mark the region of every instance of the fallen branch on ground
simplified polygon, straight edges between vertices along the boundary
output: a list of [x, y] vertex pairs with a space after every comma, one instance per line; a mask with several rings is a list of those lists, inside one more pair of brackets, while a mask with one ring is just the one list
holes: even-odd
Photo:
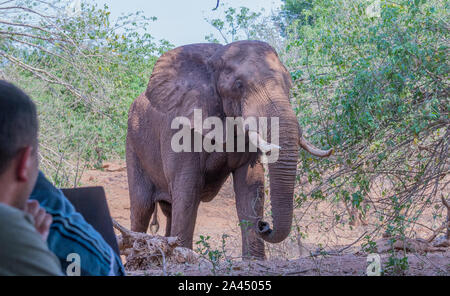
[[385, 253], [393, 249], [400, 251], [419, 253], [440, 252], [446, 252], [447, 248], [439, 246], [433, 246], [431, 243], [424, 239], [418, 238], [414, 239], [397, 237], [393, 238], [394, 237], [384, 237], [376, 242], [376, 248], [374, 251], [378, 253]]
[[179, 247], [179, 241], [177, 237], [165, 237], [157, 235], [152, 235], [130, 231], [113, 219], [113, 226], [122, 233], [118, 238], [118, 242], [121, 255], [127, 256], [126, 257], [125, 269], [131, 271], [144, 270], [158, 266], [162, 266], [164, 271], [167, 263], [197, 263], [200, 256], [190, 249], [182, 247]]

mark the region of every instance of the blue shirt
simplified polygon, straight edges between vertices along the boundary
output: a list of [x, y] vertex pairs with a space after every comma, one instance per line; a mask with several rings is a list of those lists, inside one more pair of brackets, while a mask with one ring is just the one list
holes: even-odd
[[80, 259], [80, 267], [81, 275], [104, 276], [126, 275], [120, 258], [103, 238], [83, 217], [80, 213], [76, 212], [73, 206], [60, 190], [56, 188], [47, 180], [42, 172], [40, 172], [35, 186], [30, 198], [38, 201], [43, 208], [53, 217], [53, 221], [47, 241], [49, 249], [57, 256], [60, 261], [63, 273], [66, 274], [67, 267], [73, 262], [68, 255], [72, 253], [78, 254]]

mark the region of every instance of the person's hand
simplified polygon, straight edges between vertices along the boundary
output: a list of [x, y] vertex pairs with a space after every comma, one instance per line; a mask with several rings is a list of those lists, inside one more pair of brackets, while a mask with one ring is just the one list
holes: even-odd
[[46, 241], [49, 234], [50, 224], [51, 226], [52, 220], [52, 216], [46, 212], [44, 208], [40, 207], [39, 203], [35, 200], [29, 200], [26, 205], [24, 211], [32, 215], [34, 219], [35, 223], [35, 227], [38, 233], [40, 234], [44, 241]]

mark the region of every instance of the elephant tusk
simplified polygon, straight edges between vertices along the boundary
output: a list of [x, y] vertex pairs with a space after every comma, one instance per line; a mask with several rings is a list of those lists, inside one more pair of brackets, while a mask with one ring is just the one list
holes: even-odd
[[308, 141], [302, 136], [301, 136], [299, 140], [299, 144], [302, 148], [310, 153], [315, 156], [322, 157], [326, 157], [330, 156], [333, 152], [333, 150], [332, 148], [328, 150], [322, 150], [317, 148]]
[[253, 131], [249, 131], [249, 139], [255, 147], [257, 147], [264, 153], [266, 153], [275, 149], [278, 149], [278, 151], [281, 147], [277, 145], [270, 143], [266, 142], [257, 132]]

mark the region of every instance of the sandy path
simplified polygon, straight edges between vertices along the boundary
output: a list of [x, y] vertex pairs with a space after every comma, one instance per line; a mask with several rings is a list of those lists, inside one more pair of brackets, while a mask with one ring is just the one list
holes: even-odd
[[[366, 256], [346, 254], [340, 256], [298, 257], [298, 250], [295, 241], [287, 239], [284, 243], [290, 247], [284, 249], [293, 260], [286, 261], [277, 259], [263, 262], [234, 262], [232, 268], [224, 262], [217, 273], [225, 275], [231, 274], [236, 275], [364, 275], [366, 271]], [[233, 257], [239, 257], [241, 252], [241, 244], [240, 231], [235, 206], [234, 195], [231, 183], [227, 182], [216, 198], [209, 202], [200, 204], [194, 235], [194, 242], [198, 240], [200, 235], [211, 236], [210, 243], [213, 249], [220, 249], [223, 234], [229, 235], [226, 245], [227, 254]], [[103, 170], [89, 170], [84, 173], [82, 180], [83, 186], [103, 186], [106, 192], [107, 200], [112, 217], [125, 227], [130, 228], [130, 209], [126, 169], [124, 161], [107, 162]], [[406, 274], [411, 275], [450, 275], [450, 251], [443, 253], [421, 254], [409, 254], [410, 267]], [[178, 265], [176, 266], [168, 266], [168, 274], [201, 275], [212, 274], [210, 266], [200, 266]], [[314, 249], [319, 238], [323, 238], [324, 234], [309, 228], [308, 232], [310, 249]], [[140, 275], [162, 275], [161, 268], [155, 267], [155, 269], [133, 273]], [[158, 234], [164, 235], [165, 223], [165, 218], [160, 210], [158, 215], [160, 226]], [[383, 262], [387, 261], [387, 254], [381, 256]], [[359, 236], [358, 232], [353, 235]]]

